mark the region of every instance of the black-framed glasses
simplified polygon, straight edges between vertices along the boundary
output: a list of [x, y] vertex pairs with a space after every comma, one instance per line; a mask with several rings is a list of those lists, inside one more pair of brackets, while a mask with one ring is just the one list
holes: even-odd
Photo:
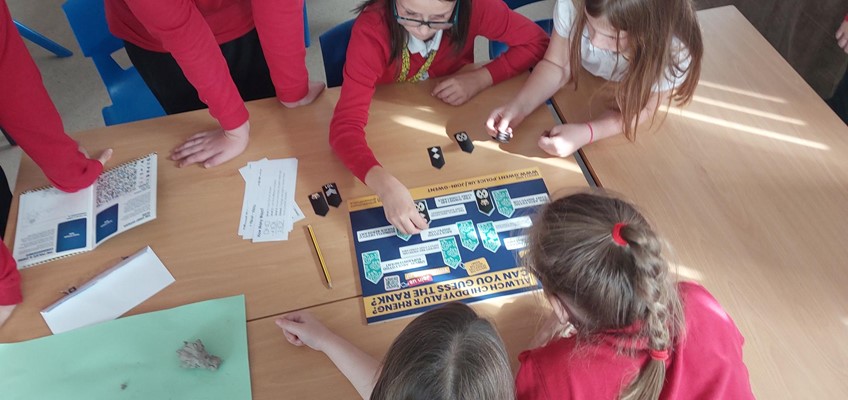
[[411, 18], [403, 17], [398, 14], [396, 2], [393, 2], [393, 13], [395, 18], [399, 24], [412, 28], [416, 28], [422, 26], [426, 26], [431, 29], [438, 30], [443, 30], [452, 28], [458, 22], [459, 4], [460, 0], [456, 0], [451, 19], [448, 21], [427, 21]]

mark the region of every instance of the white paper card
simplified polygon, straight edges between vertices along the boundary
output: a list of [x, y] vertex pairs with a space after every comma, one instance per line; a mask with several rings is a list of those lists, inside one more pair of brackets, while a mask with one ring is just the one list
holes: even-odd
[[115, 319], [154, 295], [175, 281], [173, 277], [150, 247], [148, 246], [102, 273], [53, 304], [41, 311], [42, 316], [52, 332], [56, 334], [106, 321]]

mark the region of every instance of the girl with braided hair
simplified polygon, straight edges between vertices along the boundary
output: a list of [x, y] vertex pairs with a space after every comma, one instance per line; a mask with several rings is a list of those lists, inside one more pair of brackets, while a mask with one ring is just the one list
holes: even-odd
[[633, 206], [624, 201], [596, 193], [578, 193], [560, 199], [548, 205], [541, 213], [530, 234], [529, 270], [538, 278], [553, 309], [556, 324], [570, 334], [557, 336], [539, 348], [523, 352], [516, 385], [518, 399], [752, 399], [748, 372], [742, 360], [743, 337], [732, 320], [705, 288], [693, 282], [675, 282], [661, 253], [662, 244], [645, 219]]

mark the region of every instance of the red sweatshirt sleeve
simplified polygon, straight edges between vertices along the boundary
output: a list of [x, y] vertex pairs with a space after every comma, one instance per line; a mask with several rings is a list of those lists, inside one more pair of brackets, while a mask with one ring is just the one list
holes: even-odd
[[99, 161], [89, 159], [79, 151], [77, 143], [65, 134], [60, 116], [43, 85], [41, 75], [14, 26], [5, 0], [0, 0], [0, 73], [0, 125], [39, 166], [54, 186], [64, 191], [72, 192], [90, 186], [102, 171], [102, 166]]
[[543, 57], [547, 47], [549, 39], [543, 30], [535, 23], [517, 12], [510, 10], [503, 0], [474, 0], [473, 7], [478, 9], [474, 14], [480, 16], [473, 19], [472, 24], [480, 24], [476, 27], [472, 27], [471, 31], [489, 39], [505, 43], [509, 46], [507, 51], [485, 66], [491, 74], [494, 85], [519, 74], [534, 66]]
[[144, 26], [150, 34], [160, 40], [164, 49], [170, 53], [178, 63], [186, 77], [197, 90], [201, 101], [208, 105], [210, 114], [218, 121], [223, 128], [228, 130], [237, 128], [248, 120], [248, 112], [230, 75], [228, 67], [211, 29], [194, 3], [189, 0], [125, 0], [127, 4], [135, 16]]
[[370, 104], [378, 81], [388, 66], [389, 52], [388, 33], [382, 18], [377, 12], [367, 10], [359, 16], [354, 24], [347, 52], [343, 73], [344, 79], [339, 100], [336, 106], [330, 126], [329, 138], [331, 147], [344, 164], [359, 179], [364, 182], [365, 176], [372, 167], [380, 165], [366, 142], [364, 128], [368, 121]]
[[285, 102], [295, 102], [306, 96], [308, 91], [308, 73], [305, 60], [306, 54], [304, 39], [304, 29], [302, 9], [304, 0], [253, 0], [252, 4], [254, 21], [275, 88], [278, 100]]
[[20, 284], [20, 275], [17, 269], [16, 263], [6, 246], [0, 244], [0, 306], [19, 304], [22, 300], [22, 294]]
[[[79, 189], [92, 183], [102, 168], [99, 162], [93, 161], [97, 166], [92, 165], [87, 158], [78, 151], [76, 143], [65, 135], [59, 115], [49, 98], [41, 80], [41, 76], [14, 26], [5, 0], [0, 0], [0, 94], [0, 124], [39, 165], [53, 182], [65, 189]], [[0, 305], [19, 304], [22, 300], [20, 277], [15, 262], [6, 246], [2, 245], [0, 249]]]

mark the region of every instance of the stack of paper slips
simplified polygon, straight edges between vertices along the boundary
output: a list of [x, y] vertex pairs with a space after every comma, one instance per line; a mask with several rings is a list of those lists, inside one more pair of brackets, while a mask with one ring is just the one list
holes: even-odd
[[245, 182], [245, 190], [240, 222], [238, 232], [245, 240], [251, 240], [255, 243], [262, 242], [287, 240], [289, 232], [293, 229], [293, 224], [305, 217], [295, 202], [295, 190], [297, 170], [297, 159], [293, 158], [272, 160], [264, 159], [258, 161], [250, 162], [239, 170]]

